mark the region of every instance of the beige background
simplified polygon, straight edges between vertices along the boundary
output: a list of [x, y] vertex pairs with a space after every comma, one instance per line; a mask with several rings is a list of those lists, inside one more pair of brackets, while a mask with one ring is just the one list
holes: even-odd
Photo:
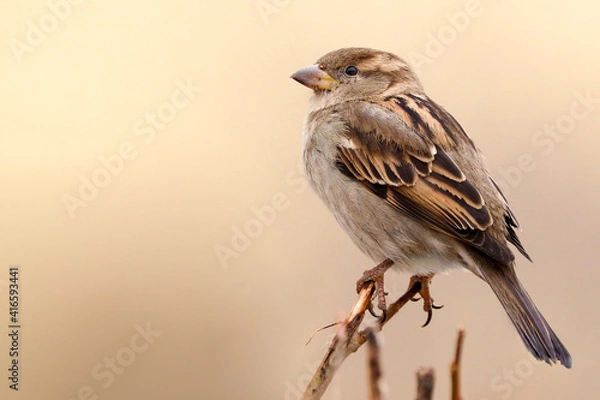
[[[413, 398], [415, 369], [424, 364], [437, 368], [436, 399], [448, 398], [448, 367], [458, 324], [467, 328], [464, 370], [465, 399], [593, 399], [600, 390], [598, 301], [600, 208], [599, 161], [600, 102], [590, 105], [586, 116], [571, 117], [571, 106], [584, 111], [575, 93], [600, 98], [598, 4], [589, 0], [572, 6], [560, 1], [481, 0], [477, 8], [464, 1], [291, 1], [281, 0], [202, 2], [189, 0], [130, 2], [88, 0], [57, 11], [65, 20], [54, 18], [46, 2], [28, 0], [0, 7], [0, 323], [7, 330], [7, 281], [9, 264], [21, 265], [22, 302], [21, 385], [18, 395], [7, 389], [8, 336], [0, 334], [0, 397], [27, 399], [294, 399], [322, 354], [332, 330], [318, 335], [309, 346], [303, 345], [313, 330], [340, 317], [355, 300], [354, 281], [374, 263], [359, 253], [311, 191], [305, 188], [299, 169], [302, 121], [310, 92], [287, 77], [296, 70], [311, 63], [327, 51], [346, 46], [369, 46], [391, 51], [414, 61], [428, 59], [418, 70], [429, 95], [452, 112], [487, 155], [490, 169], [501, 181], [525, 153], [535, 163], [506, 191], [524, 229], [521, 236], [536, 264], [519, 259], [519, 275], [574, 357], [573, 370], [539, 364], [528, 354], [490, 290], [476, 278], [458, 271], [434, 279], [435, 300], [445, 305], [427, 329], [420, 328], [425, 316], [416, 304], [405, 309], [384, 331], [384, 371], [390, 399]], [[127, 142], [135, 155], [98, 192], [69, 214], [64, 195], [79, 197], [80, 180], [103, 174], [99, 157], [113, 157]], [[365, 357], [362, 351], [349, 359], [325, 399], [366, 399]], [[150, 140], [145, 114], [169, 109], [172, 93], [188, 80], [203, 90]], [[229, 248], [235, 231], [249, 225], [255, 234], [233, 258], [220, 262], [214, 250]], [[280, 206], [268, 225], [257, 225], [253, 211], [273, 202]], [[539, 132], [559, 122], [566, 133], [558, 143]], [[388, 290], [396, 296], [405, 288], [407, 275], [389, 279]], [[137, 332], [148, 324], [155, 333], [147, 347]], [[49, 32], [44, 39], [28, 32], [41, 21]], [[470, 11], [469, 20], [453, 27], [450, 16]], [[103, 365], [112, 357], [117, 359], [115, 373]], [[438, 49], [432, 42], [440, 34], [444, 41]]]

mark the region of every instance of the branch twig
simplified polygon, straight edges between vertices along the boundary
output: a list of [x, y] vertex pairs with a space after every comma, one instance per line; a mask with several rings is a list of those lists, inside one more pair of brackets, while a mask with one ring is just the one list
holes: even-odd
[[450, 367], [452, 390], [452, 400], [462, 400], [461, 392], [460, 387], [460, 368], [462, 352], [463, 345], [465, 333], [464, 328], [459, 328], [456, 346], [455, 358]]
[[354, 337], [359, 326], [363, 319], [374, 290], [374, 284], [370, 283], [365, 285], [359, 294], [359, 297], [347, 318], [340, 327], [319, 367], [305, 390], [301, 400], [316, 400], [321, 398], [339, 367], [343, 362], [352, 352], [349, 347], [350, 343], [350, 339]]
[[429, 367], [423, 367], [418, 370], [416, 374], [417, 378], [417, 396], [416, 400], [432, 400], [433, 396], [434, 380], [434, 372], [433, 368]]
[[365, 331], [368, 346], [368, 350], [369, 390], [370, 393], [369, 400], [381, 400], [381, 377], [382, 375], [380, 363], [380, 356], [379, 347], [376, 335], [372, 328], [366, 328]]
[[[340, 327], [319, 367], [304, 392], [302, 396], [301, 400], [320, 400], [334, 376], [340, 366], [348, 356], [360, 348], [367, 341], [365, 331], [358, 331], [374, 292], [374, 284], [371, 282], [365, 285], [361, 290], [357, 301], [348, 316]], [[421, 290], [421, 282], [414, 282], [404, 295], [388, 307], [385, 321], [378, 321], [373, 329], [379, 332], [385, 324], [411, 299]]]

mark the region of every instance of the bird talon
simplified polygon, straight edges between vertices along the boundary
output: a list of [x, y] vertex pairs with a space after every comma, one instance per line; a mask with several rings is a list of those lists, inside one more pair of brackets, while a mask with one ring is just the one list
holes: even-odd
[[377, 308], [382, 311], [382, 315], [378, 316], [374, 311], [372, 301], [369, 305], [368, 310], [375, 318], [384, 318], [385, 320], [386, 301], [385, 297], [388, 293], [384, 291], [384, 273], [393, 265], [393, 261], [389, 259], [386, 259], [375, 267], [364, 272], [361, 278], [358, 280], [356, 285], [358, 294], [365, 286], [365, 285], [372, 282], [375, 286], [373, 296], [377, 298]]
[[433, 313], [431, 309], [427, 311], [427, 317], [426, 321], [422, 326], [422, 328], [424, 328], [429, 325], [430, 321], [431, 323]]
[[387, 309], [388, 308], [384, 309], [383, 308], [381, 316], [378, 319], [378, 321], [380, 325], [384, 323], [386, 321], [387, 317]]
[[437, 310], [443, 308], [443, 305], [435, 305], [432, 297], [430, 291], [430, 284], [432, 277], [433, 279], [434, 274], [430, 274], [423, 276], [416, 275], [411, 277], [410, 286], [411, 287], [417, 283], [420, 283], [419, 297], [412, 298], [411, 301], [416, 301], [423, 300], [423, 310], [427, 313], [427, 317], [426, 322], [421, 326], [424, 327], [428, 326], [432, 319], [433, 310]]
[[373, 317], [378, 319], [382, 317], [383, 314], [378, 316], [374, 309], [372, 301], [371, 303], [370, 301], [367, 309], [369, 312]]

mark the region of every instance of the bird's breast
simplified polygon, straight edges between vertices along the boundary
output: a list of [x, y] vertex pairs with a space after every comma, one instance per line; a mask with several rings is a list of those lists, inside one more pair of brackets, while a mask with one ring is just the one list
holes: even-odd
[[303, 158], [307, 178], [312, 188], [330, 210], [339, 224], [363, 253], [371, 257], [376, 264], [387, 258], [394, 260], [400, 269], [415, 273], [440, 272], [452, 266], [448, 261], [453, 257], [452, 242], [439, 237], [438, 232], [433, 232], [421, 223], [395, 209], [369, 191], [357, 180], [346, 176], [338, 169], [329, 149], [320, 147], [317, 132], [311, 132], [303, 151]]

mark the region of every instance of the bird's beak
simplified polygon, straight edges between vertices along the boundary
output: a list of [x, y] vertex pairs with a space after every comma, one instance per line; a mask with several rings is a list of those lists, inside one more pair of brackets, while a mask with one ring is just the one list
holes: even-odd
[[304, 85], [314, 90], [331, 90], [331, 88], [339, 82], [321, 68], [317, 63], [299, 70], [292, 75], [291, 78]]

